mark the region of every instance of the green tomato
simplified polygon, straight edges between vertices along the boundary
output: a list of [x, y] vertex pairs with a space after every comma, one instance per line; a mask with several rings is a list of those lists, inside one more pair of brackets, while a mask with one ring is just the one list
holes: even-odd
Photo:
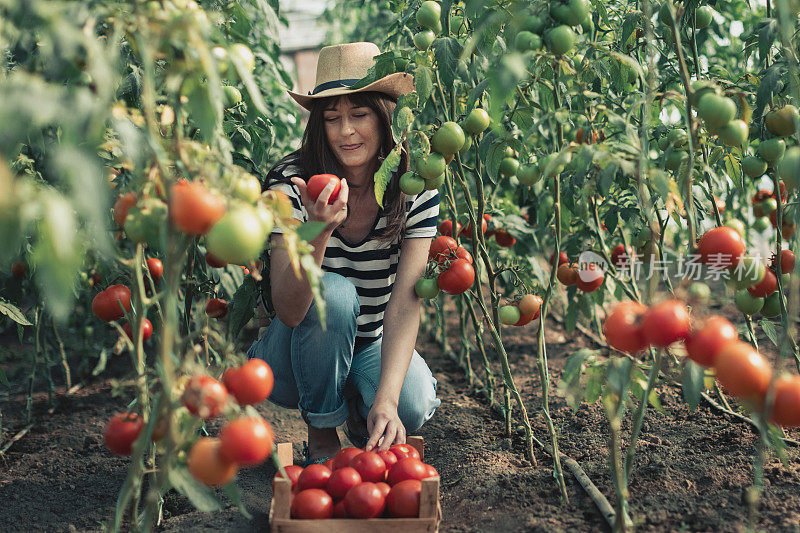
[[708, 93], [701, 97], [698, 103], [698, 115], [706, 124], [709, 130], [714, 131], [718, 131], [734, 119], [737, 109], [735, 102], [729, 98], [711, 93]]
[[589, 15], [591, 4], [589, 0], [571, 0], [567, 3], [561, 3], [556, 0], [550, 2], [550, 14], [556, 21], [569, 26], [577, 26], [582, 24]]
[[542, 44], [541, 37], [532, 32], [526, 31], [521, 31], [516, 36], [514, 42], [514, 48], [518, 51], [523, 53], [528, 51], [540, 49]]
[[784, 156], [779, 162], [777, 166], [778, 174], [783, 181], [785, 182], [787, 189], [794, 189], [800, 181], [800, 147], [792, 146], [786, 152]]
[[529, 31], [535, 34], [541, 35], [546, 25], [545, 20], [540, 17], [536, 15], [529, 15], [524, 18], [521, 24], [521, 30], [525, 31]]
[[516, 157], [517, 153], [515, 151], [511, 146], [507, 146], [504, 151], [504, 156], [507, 157]]
[[694, 282], [689, 286], [688, 290], [690, 297], [697, 302], [706, 303], [710, 299], [711, 291], [710, 287], [706, 284], [701, 282]]
[[265, 225], [254, 207], [243, 203], [229, 209], [226, 213], [212, 228], [206, 237], [207, 250], [219, 259], [234, 264], [242, 265], [258, 258], [265, 245], [268, 234]]
[[680, 128], [676, 128], [671, 130], [667, 136], [667, 138], [670, 144], [675, 147], [681, 147], [687, 144], [688, 140], [688, 134], [684, 129]]
[[439, 288], [436, 279], [423, 277], [415, 283], [415, 291], [419, 298], [430, 299], [435, 298], [439, 293]]
[[658, 141], [657, 145], [660, 150], [665, 151], [666, 151], [669, 146], [670, 146], [670, 141], [667, 135], [661, 137]]
[[162, 229], [166, 227], [168, 209], [166, 204], [162, 201], [156, 198], [146, 198], [141, 200], [129, 209], [124, 225], [124, 229], [126, 234], [131, 241], [138, 243], [144, 243], [152, 246], [157, 249], [162, 249]]
[[737, 119], [730, 122], [719, 131], [719, 138], [726, 145], [734, 147], [741, 147], [748, 137], [749, 133], [749, 127], [742, 119]]
[[440, 128], [435, 132], [431, 139], [431, 146], [434, 151], [446, 156], [451, 156], [460, 150], [465, 141], [465, 134], [463, 129], [455, 122], [449, 121], [442, 124]]
[[243, 44], [239, 43], [234, 43], [229, 49], [228, 53], [232, 60], [241, 64], [251, 73], [255, 71], [255, 57], [250, 48]]
[[545, 38], [547, 46], [550, 52], [556, 55], [562, 55], [570, 51], [573, 47], [576, 40], [576, 36], [574, 32], [569, 26], [561, 25], [552, 29], [547, 33]]
[[412, 196], [419, 194], [425, 189], [425, 180], [412, 171], [408, 171], [401, 176], [399, 185], [402, 192], [407, 195]]
[[470, 135], [476, 135], [481, 133], [489, 127], [490, 123], [490, 118], [487, 112], [481, 108], [474, 108], [463, 121], [463, 130]]
[[536, 164], [522, 164], [517, 170], [516, 175], [521, 184], [528, 185], [532, 185], [538, 182], [542, 177], [538, 167]]
[[430, 180], [436, 179], [445, 171], [446, 165], [445, 158], [440, 154], [436, 152], [431, 152], [427, 158], [421, 161], [418, 165], [417, 171], [423, 179]]
[[786, 150], [786, 144], [784, 140], [779, 138], [772, 138], [760, 142], [756, 151], [758, 156], [772, 165], [780, 159], [784, 154]]
[[436, 1], [428, 0], [421, 4], [416, 14], [416, 22], [422, 27], [432, 30], [437, 28], [441, 28], [441, 7]]
[[674, 171], [678, 171], [683, 163], [689, 159], [689, 156], [687, 152], [679, 150], [673, 150], [670, 152], [668, 152], [665, 158], [665, 168]]
[[272, 213], [265, 205], [260, 204], [255, 207], [256, 214], [257, 214], [267, 236], [270, 235], [274, 226], [274, 217]]
[[777, 199], [770, 197], [761, 202], [761, 208], [764, 213], [768, 215], [777, 209]]
[[234, 183], [234, 193], [236, 197], [251, 204], [256, 202], [262, 194], [261, 185], [258, 179], [250, 173], [244, 173], [237, 177]]
[[766, 274], [766, 267], [762, 262], [755, 258], [750, 256], [743, 256], [737, 265], [729, 270], [730, 277], [729, 280], [736, 289], [743, 289], [761, 282]]
[[766, 114], [764, 122], [768, 131], [777, 136], [783, 137], [787, 137], [794, 134], [797, 121], [800, 121], [800, 114], [795, 106], [791, 105], [787, 105], [780, 109], [772, 111]]
[[[768, 318], [772, 318], [780, 316], [781, 312], [781, 305], [779, 293], [780, 292], [776, 291], [764, 299], [764, 303], [760, 311], [761, 315]], [[786, 299], [783, 295], [784, 306], [786, 303]]]
[[756, 156], [746, 156], [742, 161], [742, 171], [751, 178], [759, 178], [766, 173], [768, 166], [767, 162]]
[[421, 51], [428, 50], [436, 38], [436, 35], [430, 30], [423, 30], [413, 35], [413, 41], [414, 45], [417, 49]]
[[211, 54], [217, 63], [217, 67], [220, 74], [222, 75], [226, 74], [229, 69], [229, 59], [227, 50], [225, 48], [218, 46], [211, 48]]
[[761, 216], [754, 221], [753, 226], [754, 229], [759, 232], [763, 232], [771, 226], [771, 223], [768, 217], [764, 216]]
[[425, 190], [432, 190], [440, 188], [444, 184], [445, 180], [445, 175], [443, 172], [439, 177], [429, 180], [425, 180], [425, 184], [424, 186]]
[[462, 155], [463, 155], [467, 153], [472, 146], [473, 144], [472, 138], [471, 136], [467, 136], [465, 140], [465, 142], [461, 149], [457, 152]]
[[695, 80], [691, 85], [692, 90], [691, 101], [692, 105], [696, 107], [700, 99], [705, 95], [711, 93], [711, 94], [720, 95], [721, 93], [720, 89], [714, 82], [706, 80]]
[[536, 212], [540, 212], [545, 215], [549, 215], [553, 211], [554, 205], [554, 197], [548, 194], [543, 196], [539, 198], [539, 207], [540, 209]]
[[738, 219], [732, 219], [727, 221], [725, 225], [734, 229], [743, 237], [747, 236], [746, 235], [746, 228], [745, 223]]
[[519, 167], [519, 161], [516, 159], [511, 157], [507, 157], [502, 159], [498, 168], [498, 172], [501, 177], [507, 177], [515, 176]]
[[517, 306], [511, 305], [504, 305], [499, 308], [498, 312], [501, 323], [508, 325], [512, 325], [516, 323], [520, 320], [520, 312]]
[[223, 86], [223, 92], [225, 103], [225, 108], [231, 108], [237, 106], [242, 100], [242, 95], [238, 88], [231, 86]]
[[764, 298], [754, 297], [749, 293], [747, 289], [736, 290], [735, 299], [736, 307], [743, 313], [750, 315], [754, 314], [760, 311], [764, 304]]
[[697, 8], [695, 12], [695, 28], [700, 29], [705, 28], [710, 25], [713, 19], [714, 9], [709, 6], [705, 5]]

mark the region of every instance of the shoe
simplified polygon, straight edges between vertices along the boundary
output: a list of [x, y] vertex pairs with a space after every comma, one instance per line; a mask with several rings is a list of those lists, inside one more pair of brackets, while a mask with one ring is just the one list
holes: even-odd
[[309, 454], [310, 450], [307, 442], [303, 440], [302, 452], [304, 456], [303, 467], [305, 467], [314, 464], [323, 464], [333, 457], [326, 456], [314, 459], [310, 459]]
[[350, 430], [348, 423], [346, 422], [343, 427], [343, 432], [350, 442], [356, 447], [361, 449], [365, 448], [366, 445], [369, 439], [369, 436], [364, 436], [356, 433]]

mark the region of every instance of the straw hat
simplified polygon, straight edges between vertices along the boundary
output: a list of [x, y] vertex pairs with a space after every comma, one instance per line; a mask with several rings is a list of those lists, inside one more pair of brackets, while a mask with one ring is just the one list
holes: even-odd
[[316, 87], [305, 96], [291, 91], [287, 91], [292, 98], [300, 105], [309, 110], [314, 99], [368, 91], [382, 92], [396, 99], [401, 95], [414, 91], [414, 80], [411, 74], [401, 72], [388, 75], [368, 85], [358, 89], [349, 89], [352, 85], [367, 75], [368, 71], [375, 63], [374, 58], [380, 54], [380, 50], [374, 43], [366, 42], [357, 42], [323, 47], [319, 53], [316, 74]]

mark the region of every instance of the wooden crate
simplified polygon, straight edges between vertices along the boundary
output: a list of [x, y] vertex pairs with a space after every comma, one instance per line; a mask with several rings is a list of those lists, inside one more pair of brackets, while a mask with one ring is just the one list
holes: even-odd
[[[291, 481], [283, 478], [275, 478], [275, 493], [270, 506], [269, 519], [271, 532], [292, 533], [432, 533], [438, 532], [441, 518], [441, 508], [439, 500], [439, 490], [440, 478], [436, 476], [421, 481], [420, 518], [331, 519], [319, 520], [305, 520], [291, 519], [290, 513], [291, 497]], [[281, 443], [276, 446], [279, 460], [284, 467], [293, 464], [292, 443]], [[424, 460], [424, 443], [422, 437], [408, 437], [408, 443], [417, 449], [422, 460]]]

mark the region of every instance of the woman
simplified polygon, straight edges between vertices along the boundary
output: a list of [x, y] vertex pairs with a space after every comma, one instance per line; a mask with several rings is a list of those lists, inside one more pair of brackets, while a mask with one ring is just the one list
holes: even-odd
[[[375, 199], [374, 174], [394, 144], [391, 132], [391, 116], [398, 96], [413, 91], [413, 77], [404, 73], [392, 74], [360, 89], [352, 90], [348, 87], [366, 74], [380, 50], [372, 43], [353, 43], [322, 48], [318, 59], [316, 88], [309, 95], [289, 94], [310, 113], [301, 148], [278, 163], [267, 176], [267, 187], [285, 192], [292, 201], [295, 219], [325, 222], [325, 228], [312, 242], [316, 263], [322, 267], [327, 327], [323, 330], [307, 279], [296, 278], [278, 230], [271, 236], [270, 283], [276, 316], [263, 336], [250, 347], [249, 355], [265, 359], [273, 369], [275, 384], [270, 401], [289, 408], [298, 408], [308, 427], [307, 463], [324, 462], [341, 448], [336, 428], [344, 423], [346, 436], [358, 447], [386, 449], [393, 444], [404, 442], [409, 431], [415, 431], [432, 416], [441, 401], [436, 398], [436, 380], [414, 347], [418, 331], [420, 307], [413, 285], [424, 272], [431, 239], [435, 234], [439, 200], [435, 189], [410, 198], [399, 192], [399, 176], [408, 169], [407, 149], [386, 191], [382, 208]], [[334, 184], [327, 185], [316, 201], [311, 201], [305, 187], [309, 176], [322, 173], [334, 174], [342, 178], [339, 196], [328, 204]]]

